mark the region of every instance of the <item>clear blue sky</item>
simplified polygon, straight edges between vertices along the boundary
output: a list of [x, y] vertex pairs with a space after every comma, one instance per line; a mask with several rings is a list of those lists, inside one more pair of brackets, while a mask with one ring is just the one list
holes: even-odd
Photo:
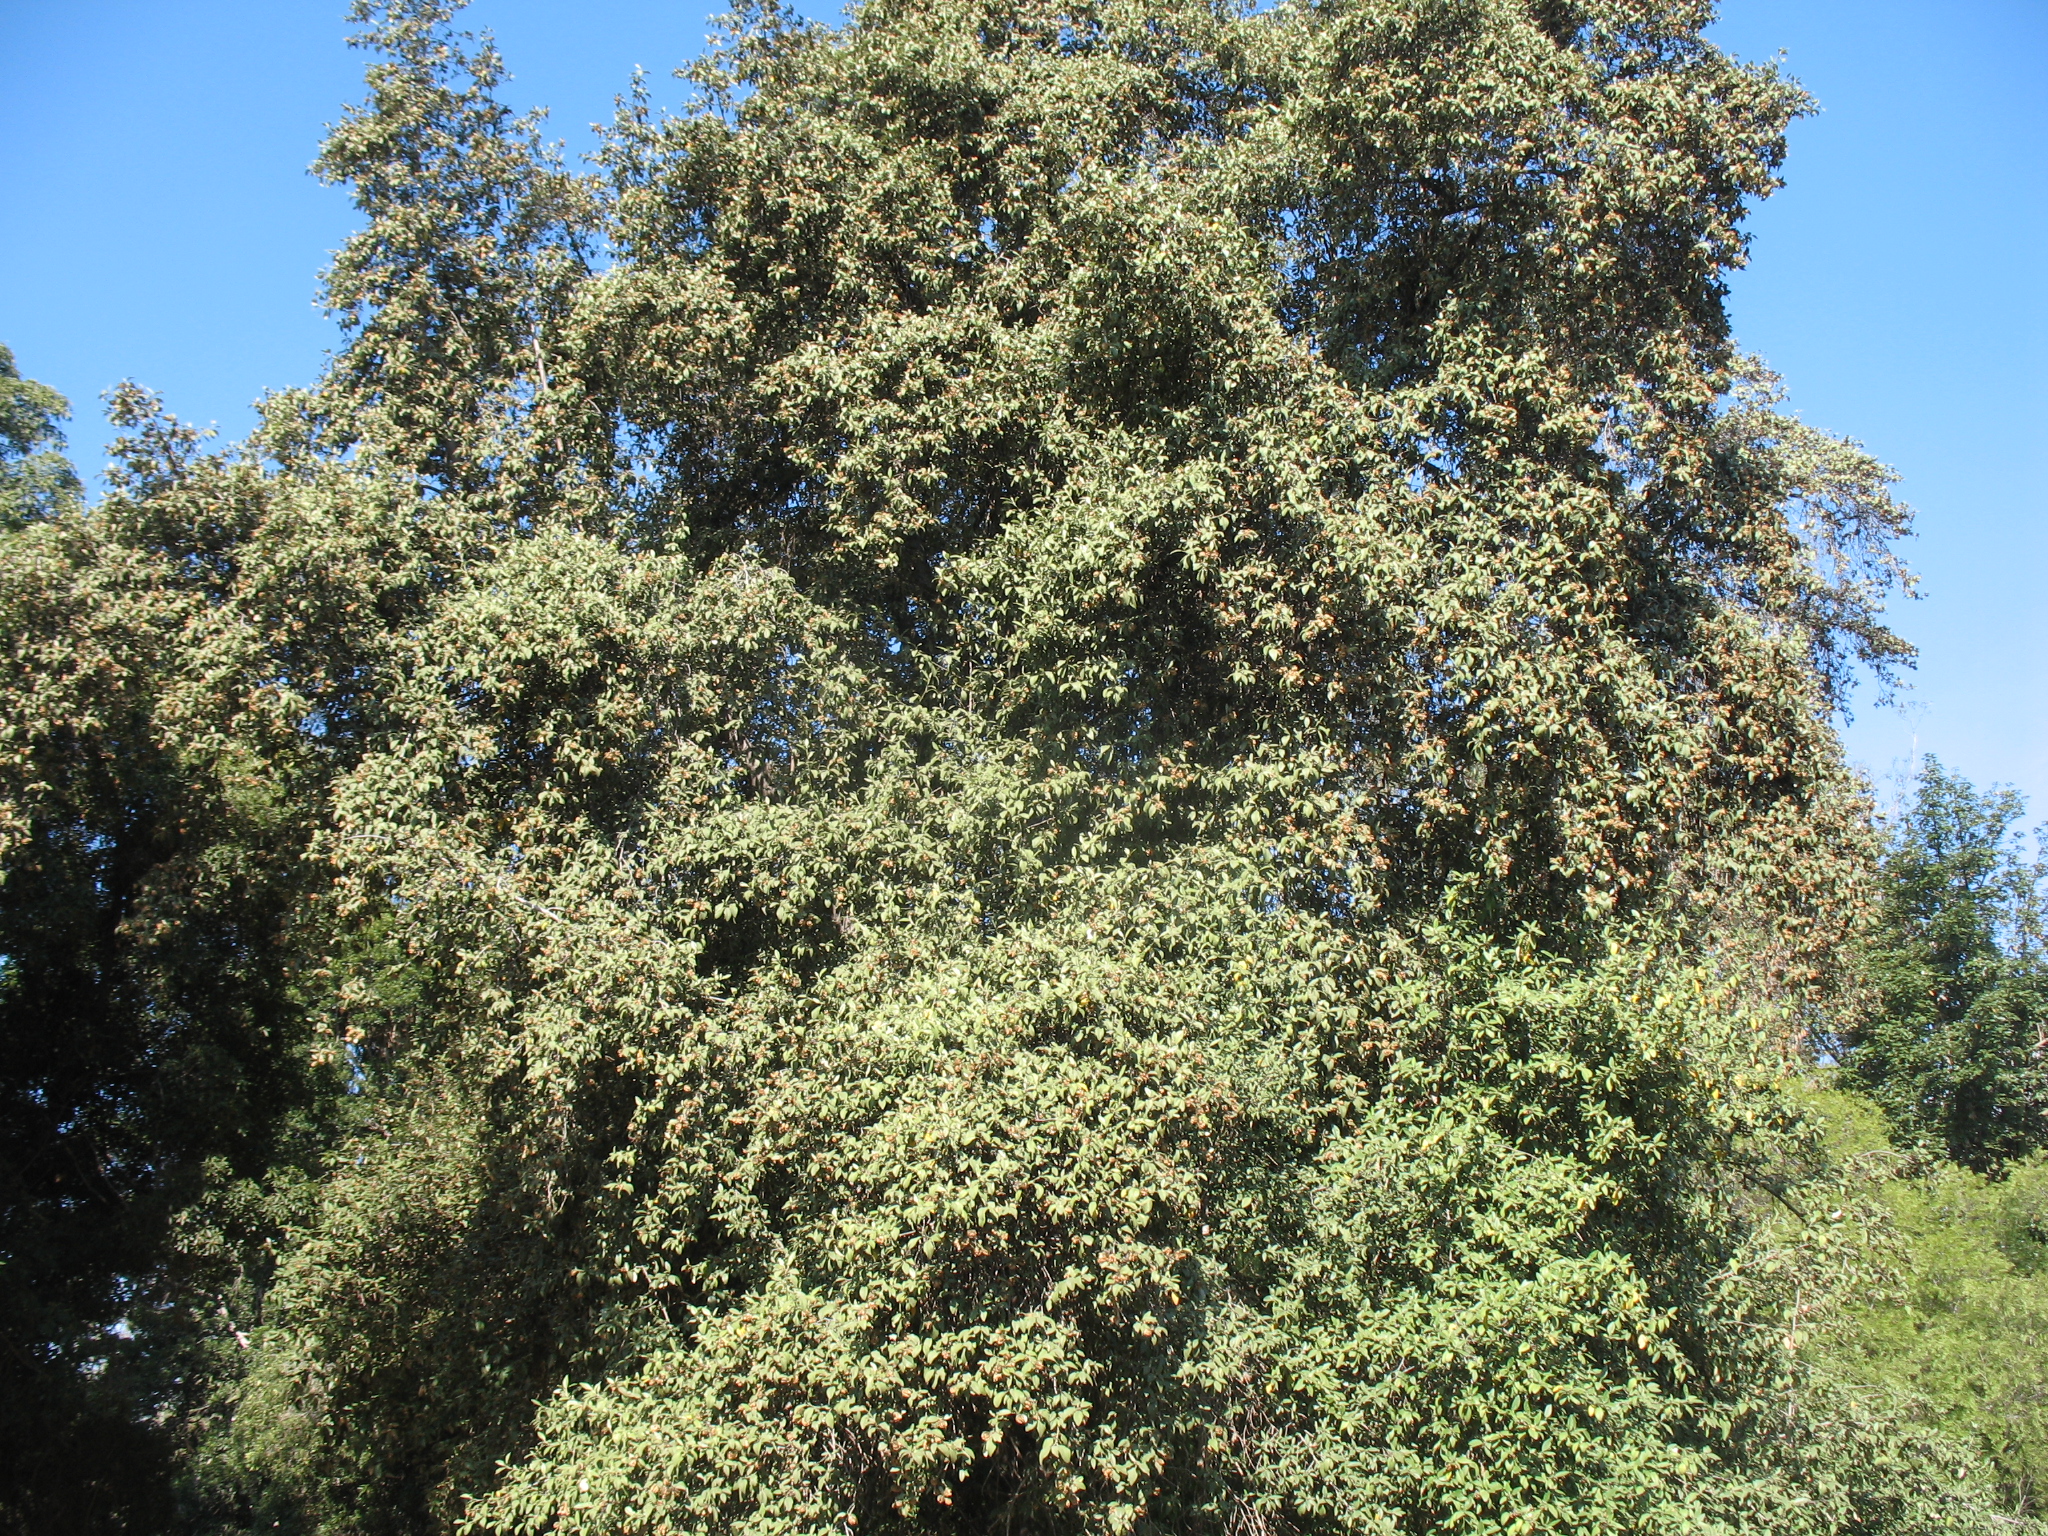
[[[1907, 553], [1924, 577], [1923, 600], [1898, 607], [1895, 623], [1923, 652], [1902, 710], [1861, 709], [1848, 734], [1851, 753], [1883, 788], [1916, 751], [1931, 751], [1977, 781], [2014, 783], [2048, 817], [2048, 212], [2048, 2], [2034, 0], [1725, 0], [1715, 39], [1746, 59], [1778, 55], [1821, 101], [1821, 113], [1795, 127], [1786, 189], [1756, 214], [1753, 267], [1736, 278], [1732, 307], [1739, 338], [1785, 376], [1795, 405], [1815, 425], [1856, 436], [1900, 471], [1921, 528]], [[98, 466], [97, 395], [124, 376], [158, 389], [179, 414], [238, 435], [252, 423], [248, 403], [265, 389], [310, 380], [334, 334], [313, 303], [317, 271], [351, 226], [345, 197], [304, 175], [326, 121], [358, 94], [362, 57], [343, 47], [343, 0], [0, 0], [0, 332], [26, 371], [67, 393], [80, 413], [72, 441], [85, 468]], [[476, 0], [469, 24], [494, 30], [512, 71], [511, 100], [552, 106], [555, 130], [578, 147], [639, 63], [657, 79], [701, 49], [713, 6], [634, 0]]]

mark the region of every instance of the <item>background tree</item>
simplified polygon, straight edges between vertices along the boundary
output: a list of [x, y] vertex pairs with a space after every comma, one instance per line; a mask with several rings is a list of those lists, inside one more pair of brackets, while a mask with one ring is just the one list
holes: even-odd
[[2016, 834], [2025, 806], [2014, 790], [1980, 792], [1930, 758], [1921, 769], [1913, 805], [1894, 822], [1884, 857], [1880, 926], [1869, 964], [1878, 991], [1873, 1020], [1849, 1042], [1846, 1078], [1881, 1105], [1902, 1139], [1926, 1139], [1949, 1159], [1978, 1171], [1993, 1171], [2048, 1144], [2048, 968], [2042, 954], [2042, 866], [2026, 860]]

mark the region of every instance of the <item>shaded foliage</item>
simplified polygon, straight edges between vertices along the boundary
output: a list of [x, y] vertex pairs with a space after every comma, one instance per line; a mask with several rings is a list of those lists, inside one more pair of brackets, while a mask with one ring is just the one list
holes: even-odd
[[161, 1529], [169, 1518], [165, 1465], [178, 1445], [159, 1428], [203, 1403], [219, 1344], [246, 1343], [281, 1228], [264, 1192], [304, 1159], [328, 1110], [312, 1064], [300, 926], [313, 771], [288, 745], [295, 732], [239, 693], [252, 636], [222, 605], [226, 571], [262, 497], [255, 477], [196, 459], [197, 440], [129, 391], [115, 405], [125, 427], [113, 493], [90, 514], [53, 502], [7, 531], [0, 561], [0, 611], [10, 660], [0, 694], [0, 1102], [0, 1303], [8, 1530]]

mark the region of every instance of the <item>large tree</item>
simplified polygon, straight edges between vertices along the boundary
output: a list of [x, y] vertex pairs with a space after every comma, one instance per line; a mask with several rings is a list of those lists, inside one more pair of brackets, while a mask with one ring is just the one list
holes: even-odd
[[[1777, 1072], [1829, 990], [1864, 864], [1863, 811], [1828, 722], [1850, 669], [1903, 653], [1877, 617], [1903, 515], [1869, 460], [1775, 412], [1768, 378], [1732, 350], [1721, 299], [1747, 204], [1771, 190], [1798, 90], [1707, 45], [1701, 4], [1484, 0], [1026, 8], [971, 0], [874, 0], [840, 28], [748, 7], [676, 116], [630, 99], [595, 178], [569, 173], [492, 95], [500, 65], [433, 0], [364, 4], [372, 90], [321, 157], [365, 215], [329, 278], [351, 340], [318, 388], [275, 398], [242, 458], [169, 460], [63, 537], [103, 540], [74, 563], [170, 583], [205, 648], [170, 671], [160, 739], [182, 771], [245, 763], [277, 795], [275, 885], [289, 1016], [345, 1074], [350, 1108], [193, 1465], [205, 1519], [327, 1531], [1426, 1531], [1962, 1529], [1976, 1517], [1961, 1464], [1815, 1377], [1802, 1343], [1856, 1278]], [[34, 531], [7, 558], [50, 560], [60, 535]], [[19, 709], [56, 740], [68, 702]]]

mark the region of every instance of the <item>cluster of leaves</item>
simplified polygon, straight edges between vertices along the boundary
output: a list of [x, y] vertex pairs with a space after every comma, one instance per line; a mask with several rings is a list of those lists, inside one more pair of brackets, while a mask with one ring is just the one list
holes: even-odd
[[[61, 1389], [104, 1393], [183, 1481], [118, 1517], [225, 1532], [1222, 1532], [1968, 1531], [1991, 1517], [1964, 1452], [1814, 1371], [1812, 1350], [1883, 1270], [1781, 1084], [1795, 1023], [1832, 999], [1867, 855], [1864, 811], [1827, 721], [1850, 667], [1903, 653], [1877, 616], [1904, 516], [1877, 465], [1788, 419], [1728, 338], [1721, 289], [1803, 96], [1711, 48], [1692, 0], [1343, 0], [1276, 7], [872, 0], [841, 28], [745, 9], [679, 115], [630, 99], [595, 177], [568, 173], [491, 94], [500, 66], [435, 0], [362, 1], [373, 89], [321, 158], [365, 215], [328, 280], [351, 341], [317, 388], [272, 397], [251, 443], [214, 455], [135, 394], [114, 495], [23, 519], [0, 546], [0, 620], [16, 661], [0, 709], [0, 1023], [10, 1043], [5, 1285], [63, 1276], [68, 1311], [13, 1313], [25, 1416]], [[48, 1435], [4, 1518], [48, 1530], [63, 1460]], [[128, 1355], [158, 1375], [114, 1390]]]

